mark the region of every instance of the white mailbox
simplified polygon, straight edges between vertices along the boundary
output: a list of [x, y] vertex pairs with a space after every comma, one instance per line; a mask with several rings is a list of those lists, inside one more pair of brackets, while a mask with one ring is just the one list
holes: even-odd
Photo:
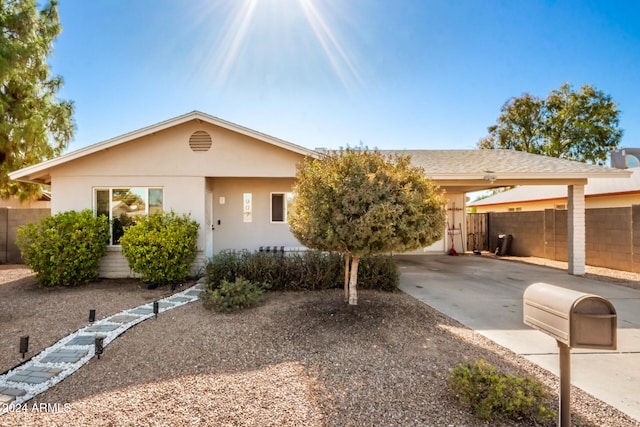
[[524, 323], [546, 333], [571, 348], [585, 348], [615, 350], [617, 345], [617, 316], [615, 308], [609, 301], [601, 297], [543, 283], [536, 283], [529, 286], [525, 291], [523, 297]]

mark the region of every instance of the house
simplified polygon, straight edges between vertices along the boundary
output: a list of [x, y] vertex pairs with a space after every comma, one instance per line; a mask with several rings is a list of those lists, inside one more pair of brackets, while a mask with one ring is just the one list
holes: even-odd
[[[131, 273], [118, 245], [117, 227], [139, 215], [164, 210], [190, 214], [201, 226], [198, 241], [198, 263], [224, 249], [257, 249], [262, 246], [300, 247], [300, 243], [291, 235], [286, 219], [298, 162], [307, 156], [318, 157], [323, 154], [200, 112], [196, 111], [102, 142], [11, 173], [11, 179], [52, 186], [51, 213], [91, 208], [98, 214], [107, 214], [114, 223], [110, 244], [99, 270], [101, 277], [126, 277]], [[627, 177], [629, 172], [507, 150], [411, 150], [401, 152], [412, 156], [413, 163], [424, 168], [428, 176], [446, 192], [450, 227], [464, 236], [465, 193], [508, 185], [537, 185], [554, 184], [567, 186], [571, 195], [571, 215], [576, 217], [569, 231], [570, 260], [569, 273], [584, 274], [584, 220], [580, 218], [584, 208], [584, 186], [591, 177]], [[445, 253], [450, 248], [449, 238], [445, 238], [422, 251]]]
[[[483, 199], [470, 202], [466, 207], [473, 208], [477, 213], [496, 212], [537, 211], [548, 209], [567, 209], [567, 186], [551, 185], [544, 185], [542, 186], [520, 186], [491, 196]], [[631, 173], [630, 178], [622, 177], [617, 177], [593, 179], [585, 186], [585, 208], [603, 208], [626, 207], [636, 204], [640, 204], [640, 167], [628, 168]]]
[[43, 209], [50, 208], [51, 197], [51, 193], [48, 191], [42, 191], [41, 197], [35, 197], [25, 201], [20, 201], [19, 197], [13, 196], [6, 199], [0, 199], [0, 208], [9, 208], [32, 209]]

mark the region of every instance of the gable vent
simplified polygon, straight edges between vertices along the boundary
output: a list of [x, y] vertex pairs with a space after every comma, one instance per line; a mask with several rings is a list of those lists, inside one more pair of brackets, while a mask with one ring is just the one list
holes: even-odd
[[195, 131], [189, 139], [189, 145], [192, 151], [197, 152], [205, 152], [209, 150], [212, 144], [212, 138], [207, 132], [203, 131]]

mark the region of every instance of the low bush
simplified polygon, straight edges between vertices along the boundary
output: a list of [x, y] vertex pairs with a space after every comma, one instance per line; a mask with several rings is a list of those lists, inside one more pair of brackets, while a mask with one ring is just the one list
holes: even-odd
[[205, 264], [205, 275], [207, 279], [207, 285], [212, 289], [219, 288], [223, 280], [234, 281], [238, 276], [243, 274], [242, 255], [245, 251], [223, 250], [214, 256], [208, 259]]
[[[253, 282], [268, 283], [271, 290], [313, 290], [343, 287], [344, 281], [344, 256], [340, 254], [315, 251], [305, 251], [288, 254], [226, 250], [221, 252], [208, 260], [205, 266], [205, 273], [207, 280], [207, 289], [219, 288], [223, 280], [233, 281], [238, 277], [243, 277]], [[394, 292], [398, 287], [400, 277], [396, 266], [391, 256], [378, 256], [361, 260], [359, 270], [358, 286], [362, 289], [375, 289]]]
[[257, 305], [261, 302], [264, 289], [263, 285], [254, 283], [242, 277], [238, 277], [233, 281], [222, 280], [219, 288], [212, 290], [205, 290], [201, 293], [200, 298], [206, 308], [228, 313]]
[[92, 210], [84, 210], [80, 212], [74, 211], [62, 212], [52, 216], [41, 219], [38, 223], [28, 223], [18, 228], [16, 243], [21, 252], [27, 266], [33, 270], [39, 283], [45, 286], [68, 285], [75, 285], [89, 282], [97, 278], [100, 258], [104, 255], [109, 239], [109, 223], [107, 218], [103, 216], [94, 217]]
[[500, 374], [495, 367], [484, 361], [480, 360], [472, 364], [460, 365], [453, 370], [450, 379], [450, 386], [464, 404], [469, 406], [478, 417], [484, 420], [496, 420], [501, 419], [524, 420], [532, 421], [536, 423], [544, 423], [554, 418], [556, 414], [548, 405], [550, 398], [543, 384], [533, 378], [510, 375]]
[[125, 229], [120, 241], [122, 252], [134, 272], [139, 273], [144, 281], [156, 283], [162, 285], [182, 280], [189, 276], [196, 254], [196, 248], [199, 224], [187, 215], [179, 215], [173, 211], [137, 218], [136, 223]]
[[393, 257], [386, 255], [379, 255], [373, 257], [361, 259], [359, 264], [358, 273], [358, 287], [361, 289], [374, 289], [391, 292], [397, 290], [399, 285], [399, 273]]

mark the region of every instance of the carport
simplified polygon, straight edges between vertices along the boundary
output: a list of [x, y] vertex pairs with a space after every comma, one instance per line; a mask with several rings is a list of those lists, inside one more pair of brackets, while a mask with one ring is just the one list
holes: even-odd
[[[566, 185], [568, 189], [568, 273], [572, 275], [585, 275], [585, 208], [584, 187], [590, 179], [621, 177], [631, 177], [631, 172], [624, 170], [605, 167], [511, 150], [408, 150], [394, 152], [412, 156], [412, 163], [425, 169], [428, 176], [447, 193], [449, 215], [458, 215], [461, 219], [461, 234], [466, 236], [464, 216], [466, 211], [466, 193], [508, 186], [531, 185]], [[449, 250], [448, 242], [446, 238], [443, 243], [445, 253]], [[449, 221], [456, 225], [459, 220], [450, 217]]]

